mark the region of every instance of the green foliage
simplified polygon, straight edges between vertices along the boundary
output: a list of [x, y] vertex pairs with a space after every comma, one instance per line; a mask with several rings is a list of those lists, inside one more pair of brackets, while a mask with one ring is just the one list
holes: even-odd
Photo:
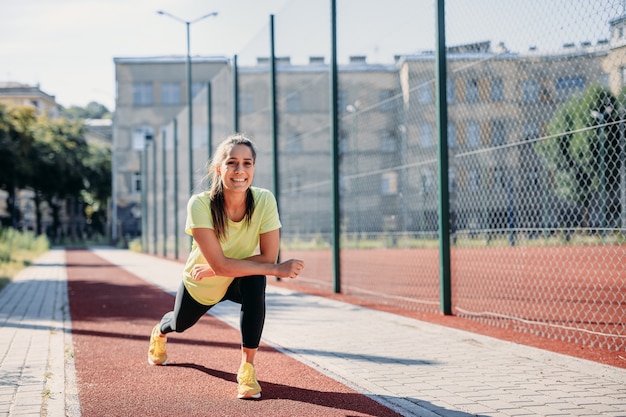
[[0, 104], [0, 150], [0, 188], [12, 192], [14, 187], [23, 187], [30, 175], [32, 166], [29, 162], [29, 157], [34, 140], [30, 128], [36, 119], [34, 109], [23, 107], [7, 107]]
[[0, 228], [0, 262], [5, 262], [10, 260], [12, 255], [19, 251], [28, 251], [40, 254], [48, 250], [49, 248], [49, 243], [47, 239], [44, 235], [36, 235], [30, 231], [21, 232], [11, 228]]
[[21, 270], [29, 264], [40, 255], [49, 249], [49, 243], [47, 238], [43, 235], [38, 236], [31, 232], [22, 232], [9, 228], [4, 229], [0, 227], [0, 290]]
[[110, 111], [103, 105], [99, 103], [95, 102], [90, 102], [86, 107], [74, 106], [67, 108], [62, 109], [61, 115], [69, 119], [110, 119], [112, 116]]
[[32, 158], [35, 167], [31, 181], [31, 186], [42, 193], [46, 198], [76, 196], [83, 190], [85, 169], [84, 162], [89, 154], [88, 146], [84, 138], [84, 125], [79, 121], [71, 121], [67, 119], [60, 119], [52, 120], [45, 118], [40, 118], [33, 125], [33, 133], [35, 140], [35, 146]]
[[[602, 178], [617, 178], [615, 170], [619, 168], [618, 163], [608, 159], [617, 154], [616, 150], [619, 145], [619, 136], [615, 122], [620, 118], [618, 114], [620, 103], [607, 88], [597, 85], [592, 85], [584, 91], [582, 95], [572, 97], [557, 111], [547, 127], [548, 139], [535, 143], [535, 149], [543, 158], [551, 172], [554, 180], [554, 191], [560, 197], [571, 202], [587, 205], [599, 189]], [[600, 171], [603, 166], [604, 172]]]
[[[97, 231], [102, 231], [105, 223], [106, 203], [111, 194], [111, 152], [108, 148], [86, 142], [84, 121], [64, 118], [52, 120], [46, 117], [36, 117], [34, 110], [30, 108], [15, 106], [8, 107], [0, 105], [0, 188], [8, 192], [8, 211], [13, 214], [14, 192], [15, 188], [28, 188], [34, 191], [37, 214], [39, 214], [39, 204], [45, 200], [51, 208], [54, 220], [58, 224], [58, 205], [60, 200], [71, 198], [83, 204], [88, 222], [95, 226]], [[39, 221], [36, 232], [41, 233]]]
[[134, 239], [129, 242], [129, 246], [128, 248], [130, 251], [139, 253], [143, 252], [142, 247], [141, 239]]

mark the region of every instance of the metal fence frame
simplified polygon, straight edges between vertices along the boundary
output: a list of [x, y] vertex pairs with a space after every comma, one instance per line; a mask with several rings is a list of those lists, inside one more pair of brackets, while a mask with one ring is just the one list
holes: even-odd
[[[213, 79], [195, 100], [193, 121], [206, 127], [201, 134], [194, 134], [194, 143], [184, 144], [177, 139], [187, 135], [186, 119], [192, 119], [184, 111], [160, 131], [142, 154], [142, 177], [146, 186], [142, 190], [143, 243], [144, 250], [176, 258], [183, 256], [190, 246], [190, 240], [182, 237], [187, 194], [179, 191], [178, 182], [188, 180], [197, 183], [199, 178], [189, 178], [185, 173], [183, 156], [195, 153], [189, 147], [205, 148], [208, 155], [218, 139], [213, 132], [239, 131], [257, 125], [259, 116], [267, 123], [265, 130], [251, 133], [264, 144], [267, 166], [258, 172], [270, 172], [261, 178], [262, 185], [275, 190], [282, 212], [288, 210], [285, 198], [287, 192], [281, 181], [283, 152], [280, 143], [286, 140], [281, 131], [282, 112], [279, 103], [285, 100], [285, 91], [281, 91], [279, 58], [275, 55], [274, 15], [270, 20], [268, 67], [262, 71], [255, 70], [258, 77], [265, 77], [270, 87], [265, 109], [257, 114], [248, 114], [241, 96], [246, 87], [242, 83], [249, 69], [237, 65], [237, 55], [232, 58], [231, 66]], [[610, 273], [611, 289], [619, 291], [611, 299], [595, 301], [613, 303], [614, 309], [607, 313], [609, 325], [599, 330], [568, 326], [552, 326], [553, 331], [544, 329], [547, 322], [562, 320], [560, 315], [551, 318], [526, 316], [518, 311], [511, 315], [506, 313], [480, 314], [468, 307], [474, 305], [463, 300], [464, 282], [455, 282], [455, 271], [470, 263], [469, 255], [460, 250], [459, 239], [484, 232], [487, 242], [483, 250], [489, 250], [490, 240], [503, 231], [508, 234], [508, 247], [515, 248], [523, 237], [534, 233], [533, 229], [521, 226], [512, 219], [515, 213], [504, 213], [508, 223], [501, 230], [493, 231], [489, 227], [459, 228], [459, 219], [451, 218], [449, 213], [457, 211], [450, 205], [457, 204], [449, 189], [451, 182], [449, 161], [453, 164], [463, 164], [462, 159], [481, 158], [466, 152], [455, 152], [449, 155], [449, 96], [450, 52], [446, 45], [445, 0], [437, 0], [435, 17], [437, 40], [433, 61], [437, 150], [435, 159], [421, 163], [434, 163], [437, 167], [437, 230], [420, 230], [421, 236], [434, 236], [437, 240], [436, 257], [439, 300], [435, 303], [431, 298], [425, 297], [426, 311], [433, 311], [434, 304], [443, 315], [455, 314], [497, 325], [594, 346], [600, 346], [618, 350], [625, 347], [624, 320], [624, 292], [626, 275], [622, 269]], [[343, 279], [345, 266], [354, 265], [344, 241], [349, 235], [342, 230], [342, 201], [342, 158], [347, 157], [342, 151], [342, 129], [350, 123], [341, 106], [340, 83], [341, 72], [337, 62], [336, 1], [330, 0], [331, 29], [330, 62], [326, 67], [329, 99], [327, 116], [328, 123], [325, 135], [329, 138], [330, 176], [325, 186], [331, 194], [326, 213], [330, 214], [330, 234], [322, 239], [328, 246], [332, 268], [323, 270], [325, 278], [331, 278], [329, 291], [346, 292]], [[591, 227], [601, 246], [614, 256], [618, 265], [625, 255], [623, 239], [624, 225], [620, 223], [609, 229], [613, 239], [604, 241], [608, 227], [603, 223], [596, 227]], [[618, 126], [623, 135], [623, 117], [608, 122], [600, 117], [594, 127], [601, 136], [612, 126]], [[512, 146], [533, 147], [534, 141], [521, 144], [505, 144], [489, 151], [496, 152]], [[510, 190], [516, 189], [516, 182], [525, 181], [511, 174], [505, 185]], [[388, 302], [404, 303], [402, 294], [389, 294]], [[551, 247], [536, 255], [549, 263]], [[381, 295], [363, 290], [354, 294], [374, 298]], [[495, 175], [484, 166], [481, 179]], [[396, 98], [400, 104], [410, 92], [403, 91]], [[408, 308], [423, 309], [407, 301]], [[392, 240], [401, 239], [403, 235], [394, 233]], [[481, 297], [479, 291], [471, 293], [470, 297]], [[523, 152], [518, 150], [515, 158], [523, 158]], [[620, 192], [625, 195], [623, 175]], [[622, 149], [620, 170], [624, 170]], [[509, 251], [507, 256], [515, 256], [520, 253]], [[511, 190], [502, 194], [513, 198]], [[593, 292], [604, 296], [609, 296], [607, 292]], [[202, 156], [191, 165], [198, 166]], [[565, 285], [561, 292], [572, 290]], [[298, 249], [285, 252], [298, 254]], [[602, 162], [607, 157], [601, 152]], [[399, 127], [399, 137], [404, 134]]]

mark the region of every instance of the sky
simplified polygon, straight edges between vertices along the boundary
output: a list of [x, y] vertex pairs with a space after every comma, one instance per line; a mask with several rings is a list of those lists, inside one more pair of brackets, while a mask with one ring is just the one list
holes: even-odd
[[[249, 63], [258, 57], [269, 55], [269, 15], [275, 15], [276, 52], [278, 56], [291, 56], [293, 63], [305, 63], [309, 56], [324, 56], [328, 62], [330, 39], [330, 0], [68, 0], [0, 0], [0, 82], [12, 81], [38, 86], [65, 107], [75, 105], [84, 106], [94, 100], [113, 110], [115, 101], [114, 57], [138, 57], [172, 55], [184, 56], [186, 52], [186, 24], [156, 13], [161, 9], [190, 22], [213, 11], [219, 15], [191, 24], [191, 55], [239, 57], [238, 62]], [[446, 0], [447, 44], [451, 45], [489, 40], [495, 45], [502, 41], [512, 51], [526, 51], [532, 45], [544, 50], [553, 50], [568, 42], [596, 41], [608, 37], [609, 20], [623, 14], [623, 0]], [[391, 63], [394, 55], [435, 49], [434, 0], [336, 0], [337, 7], [339, 63], [347, 60], [349, 55], [367, 55], [369, 63]]]
[[[33, 85], [39, 84], [43, 91], [56, 97], [57, 101], [64, 106], [78, 105], [83, 106], [94, 100], [104, 104], [110, 109], [114, 109], [115, 91], [114, 57], [176, 55], [184, 55], [186, 51], [186, 24], [156, 13], [164, 10], [184, 20], [192, 20], [212, 12], [218, 12], [218, 16], [209, 18], [191, 25], [191, 55], [233, 55], [249, 41], [250, 37], [268, 23], [269, 15], [280, 9], [288, 0], [223, 0], [201, 1], [179, 0], [173, 1], [153, 0], [0, 0], [0, 81], [13, 81]], [[201, 38], [217, 40], [214, 42], [199, 42]]]

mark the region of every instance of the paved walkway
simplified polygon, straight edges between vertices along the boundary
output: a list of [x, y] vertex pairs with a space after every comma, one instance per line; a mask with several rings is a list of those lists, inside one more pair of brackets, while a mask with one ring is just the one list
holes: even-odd
[[[268, 315], [264, 332], [264, 342], [367, 395], [406, 416], [438, 416], [457, 417], [477, 415], [494, 416], [626, 416], [626, 369], [616, 368], [391, 314], [287, 290], [270, 284], [267, 293]], [[53, 250], [46, 254], [33, 266], [24, 271], [0, 293], [0, 416], [80, 416], [73, 371], [71, 337], [63, 250]], [[108, 249], [94, 249], [96, 254], [170, 293], [174, 293], [179, 283], [181, 264], [127, 251]], [[223, 303], [210, 312], [234, 327], [238, 327], [238, 311]]]

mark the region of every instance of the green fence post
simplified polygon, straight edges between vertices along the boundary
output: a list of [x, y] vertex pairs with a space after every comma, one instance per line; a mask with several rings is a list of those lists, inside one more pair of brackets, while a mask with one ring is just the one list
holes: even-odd
[[153, 148], [152, 151], [153, 180], [153, 203], [152, 201], [153, 209], [153, 254], [157, 254], [158, 249], [157, 245], [158, 237], [158, 216], [157, 197], [158, 199], [157, 180], [158, 175], [157, 168], [157, 147], [156, 136], [154, 136], [152, 143]]
[[178, 260], [179, 250], [179, 241], [178, 218], [178, 207], [179, 203], [178, 186], [178, 124], [177, 119], [173, 119], [173, 128], [174, 132], [173, 139], [173, 156], [174, 160], [173, 165], [173, 170], [174, 204], [174, 213], [173, 217], [174, 221], [174, 258]]
[[450, 227], [448, 171], [449, 167], [448, 158], [447, 129], [448, 122], [447, 117], [447, 100], [446, 87], [447, 83], [446, 64], [445, 19], [445, 0], [437, 0], [436, 18], [437, 30], [436, 73], [437, 127], [438, 133], [439, 185], [439, 243], [440, 253], [439, 257], [440, 269], [440, 311], [446, 315], [451, 315], [451, 285], [450, 262]]
[[212, 85], [210, 81], [206, 84], [207, 92], [207, 155], [207, 159], [210, 159], [212, 156], [212, 142], [213, 138], [212, 125], [212, 88], [211, 90]]
[[233, 55], [233, 78], [232, 82], [233, 94], [233, 132], [238, 132], [239, 128], [239, 117], [238, 94], [238, 74], [237, 59], [237, 55]]
[[270, 125], [272, 141], [273, 161], [273, 181], [274, 193], [280, 213], [280, 194], [279, 171], [279, 157], [278, 130], [277, 99], [276, 95], [277, 91], [276, 84], [275, 46], [274, 29], [274, 15], [270, 15], [270, 104]]
[[148, 195], [147, 190], [148, 176], [147, 157], [148, 149], [144, 133], [142, 148], [139, 154], [140, 156], [140, 180], [141, 188], [140, 192], [141, 202], [141, 237], [142, 253], [148, 253], [148, 210], [147, 197]]
[[331, 0], [331, 30], [330, 83], [330, 129], [332, 172], [332, 239], [333, 261], [333, 283], [335, 293], [341, 293], [340, 276], [340, 214], [339, 179], [339, 157], [338, 134], [338, 121], [337, 102], [338, 94], [337, 71], [337, 51], [336, 28], [336, 0]]
[[167, 189], [167, 152], [166, 147], [167, 141], [166, 130], [164, 127], [162, 130], [162, 194], [163, 198], [162, 205], [162, 209], [163, 217], [162, 221], [163, 233], [163, 257], [167, 256]]

